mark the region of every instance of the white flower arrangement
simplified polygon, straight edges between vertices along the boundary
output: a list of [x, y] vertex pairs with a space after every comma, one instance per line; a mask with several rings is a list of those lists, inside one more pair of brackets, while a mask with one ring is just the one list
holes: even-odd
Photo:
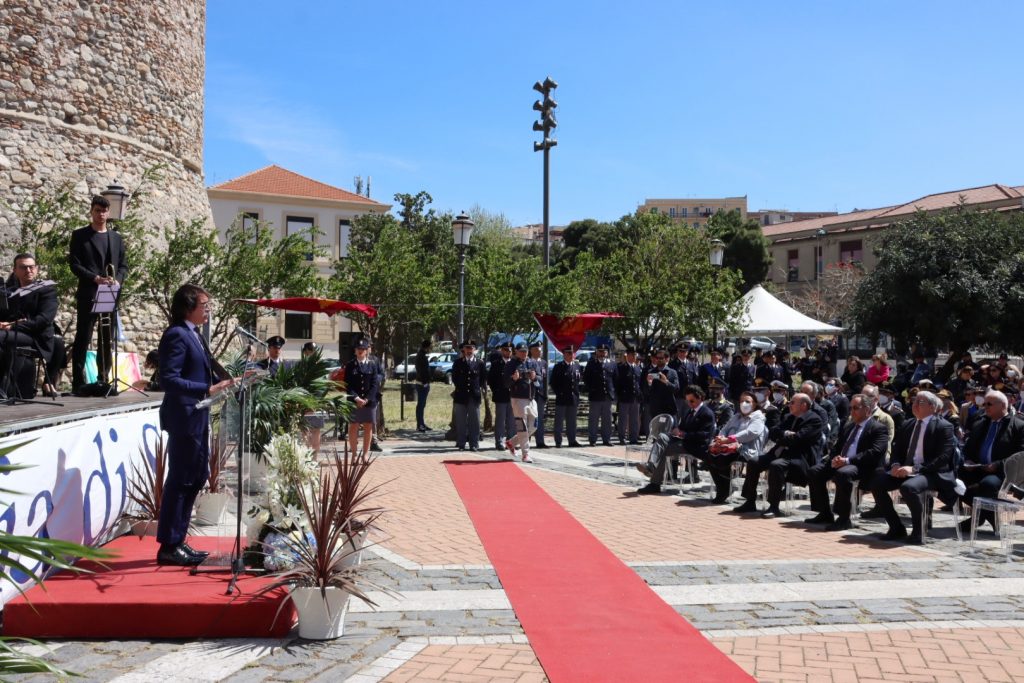
[[284, 532], [308, 529], [309, 523], [299, 504], [299, 487], [311, 487], [319, 478], [319, 465], [313, 451], [301, 440], [285, 434], [274, 436], [264, 453], [270, 484], [261, 498], [248, 513], [247, 535], [250, 545], [257, 544], [266, 525]]

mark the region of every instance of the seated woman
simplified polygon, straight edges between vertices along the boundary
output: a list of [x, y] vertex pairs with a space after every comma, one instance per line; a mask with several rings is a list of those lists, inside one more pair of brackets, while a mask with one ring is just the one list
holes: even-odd
[[768, 432], [765, 422], [765, 415], [761, 410], [757, 399], [752, 392], [746, 391], [739, 396], [739, 410], [732, 416], [712, 442], [709, 449], [710, 454], [706, 461], [716, 487], [716, 500], [726, 500], [730, 489], [730, 472], [732, 463], [736, 461], [750, 462], [755, 460], [760, 456], [766, 442]]

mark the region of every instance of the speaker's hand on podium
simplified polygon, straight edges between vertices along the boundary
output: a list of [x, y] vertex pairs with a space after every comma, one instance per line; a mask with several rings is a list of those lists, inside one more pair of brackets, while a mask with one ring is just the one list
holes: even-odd
[[236, 384], [237, 380], [234, 378], [228, 378], [230, 379], [223, 380], [211, 386], [209, 390], [209, 396], [214, 396], [221, 392], [231, 388]]

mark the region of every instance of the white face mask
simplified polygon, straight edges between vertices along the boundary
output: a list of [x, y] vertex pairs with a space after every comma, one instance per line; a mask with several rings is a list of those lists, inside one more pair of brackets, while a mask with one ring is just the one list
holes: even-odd
[[740, 403], [740, 410], [742, 414], [746, 415], [750, 414], [753, 410], [753, 404], [748, 401], [744, 401]]
[[825, 390], [828, 395], [832, 395], [836, 392], [836, 388], [834, 384], [830, 384], [826, 385]]
[[759, 392], [755, 394], [755, 398], [756, 398], [759, 404], [763, 404], [767, 398], [767, 393], [763, 392]]
[[985, 400], [984, 396], [975, 396], [975, 397], [974, 401], [977, 406], [980, 407], [984, 404], [984, 400]]
[[1017, 376], [1017, 372], [1013, 370], [1007, 370], [1006, 374], [1008, 378], [1016, 378]]
[[785, 399], [785, 394], [780, 392], [773, 392], [772, 396], [774, 401], [777, 402], [781, 402]]
[[885, 406], [889, 404], [891, 401], [890, 397], [886, 396], [887, 395], [883, 395], [879, 397], [879, 403], [881, 406]]

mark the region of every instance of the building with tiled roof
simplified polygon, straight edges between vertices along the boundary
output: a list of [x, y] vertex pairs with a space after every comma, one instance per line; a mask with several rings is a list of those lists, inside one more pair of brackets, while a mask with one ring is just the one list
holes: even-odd
[[773, 282], [786, 288], [796, 288], [815, 282], [827, 263], [859, 262], [868, 273], [875, 266], [875, 258], [871, 244], [888, 225], [909, 218], [918, 211], [934, 213], [963, 204], [975, 210], [1016, 211], [1024, 210], [1024, 186], [992, 185], [932, 194], [901, 204], [767, 226], [763, 228], [764, 235], [770, 240], [773, 263], [769, 276]]
[[[317, 242], [329, 252], [327, 258], [316, 258], [316, 264], [325, 278], [333, 272], [335, 261], [347, 256], [350, 230], [353, 219], [362, 214], [387, 212], [392, 206], [308, 177], [276, 165], [271, 165], [206, 189], [215, 224], [222, 237], [234, 222], [239, 221], [244, 225], [259, 225], [272, 231], [277, 239], [315, 226], [322, 233]], [[348, 319], [341, 315], [330, 318], [323, 314], [281, 312], [277, 315], [261, 317], [257, 323], [257, 333], [264, 338], [279, 334], [290, 341], [285, 348], [286, 357], [297, 357], [302, 343], [310, 340], [326, 346], [328, 356], [357, 331]]]

